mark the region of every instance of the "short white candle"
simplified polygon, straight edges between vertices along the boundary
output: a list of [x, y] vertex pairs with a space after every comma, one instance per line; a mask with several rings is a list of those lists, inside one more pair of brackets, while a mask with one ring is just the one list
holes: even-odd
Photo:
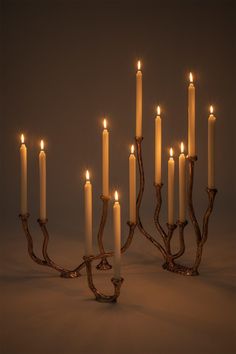
[[214, 189], [215, 187], [215, 125], [216, 119], [214, 115], [213, 114], [213, 106], [210, 106], [210, 114], [208, 120], [208, 188], [210, 189]]
[[189, 82], [188, 93], [188, 154], [191, 158], [192, 157], [196, 155], [195, 138], [195, 88], [193, 82], [193, 76], [191, 72], [190, 72], [189, 76], [190, 84]]
[[129, 221], [132, 223], [136, 223], [136, 158], [134, 154], [134, 145], [132, 145], [131, 148], [131, 152], [129, 158], [129, 216], [130, 214]]
[[120, 205], [118, 199], [118, 193], [119, 192], [115, 191], [115, 201], [113, 207], [113, 217], [114, 237], [114, 278], [119, 280], [120, 276], [121, 258], [121, 216]]
[[44, 142], [42, 139], [40, 145], [41, 146], [41, 150], [39, 154], [39, 166], [40, 186], [40, 220], [45, 221], [46, 219], [46, 154], [44, 150]]
[[168, 161], [168, 224], [173, 225], [174, 223], [174, 175], [175, 163], [173, 157], [173, 150], [171, 147], [170, 152], [170, 157]]
[[161, 162], [162, 144], [162, 134], [161, 119], [160, 115], [161, 111], [160, 110], [160, 106], [157, 106], [157, 115], [155, 119], [155, 184], [161, 184]]
[[136, 75], [136, 137], [142, 137], [142, 75], [141, 66], [141, 62], [139, 59], [137, 66], [138, 69]]
[[107, 121], [108, 120], [104, 119], [103, 124], [104, 127], [102, 137], [102, 181], [103, 185], [102, 192], [103, 196], [109, 198], [109, 133], [107, 129]]
[[86, 172], [86, 181], [84, 187], [84, 202], [85, 222], [85, 255], [90, 257], [93, 253], [92, 240], [92, 185], [90, 181], [90, 175], [88, 169]]
[[183, 142], [181, 142], [181, 153], [179, 157], [179, 221], [181, 222], [185, 222], [186, 218], [186, 178], [185, 163], [184, 146]]
[[27, 208], [27, 147], [26, 147], [23, 134], [21, 134], [21, 139], [20, 154], [21, 174], [21, 215], [26, 215], [28, 211]]

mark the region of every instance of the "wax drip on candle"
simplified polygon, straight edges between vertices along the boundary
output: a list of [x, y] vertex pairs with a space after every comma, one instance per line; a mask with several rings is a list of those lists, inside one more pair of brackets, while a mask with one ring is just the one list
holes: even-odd
[[161, 113], [161, 109], [159, 105], [157, 107], [157, 114], [159, 117]]
[[114, 196], [115, 201], [118, 202], [119, 198], [118, 193], [119, 192], [115, 191]]
[[189, 74], [189, 79], [190, 83], [193, 83], [193, 75], [191, 71]]
[[44, 150], [44, 140], [41, 140], [40, 143], [41, 150]]
[[21, 134], [21, 143], [24, 144], [25, 138], [24, 139], [24, 134]]
[[141, 61], [139, 59], [137, 65], [138, 70], [141, 70]]
[[107, 129], [107, 120], [105, 119], [104, 118], [103, 123], [104, 129]]
[[90, 179], [90, 174], [88, 170], [86, 170], [86, 181], [89, 181]]
[[181, 142], [181, 153], [184, 153], [184, 144], [185, 143]]
[[134, 145], [132, 145], [131, 148], [131, 154], [134, 154]]
[[213, 114], [214, 110], [213, 106], [211, 104], [210, 109], [210, 114]]
[[173, 148], [170, 148], [170, 156], [172, 159], [173, 155]]

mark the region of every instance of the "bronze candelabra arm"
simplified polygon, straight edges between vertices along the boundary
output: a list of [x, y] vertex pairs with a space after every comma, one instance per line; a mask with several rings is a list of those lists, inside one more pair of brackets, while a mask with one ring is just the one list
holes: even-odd
[[[103, 238], [105, 226], [107, 221], [108, 209], [110, 198], [102, 195], [100, 198], [101, 198], [103, 204], [102, 213], [99, 229], [97, 237], [99, 250], [100, 253], [104, 255], [105, 251], [103, 244]], [[97, 269], [100, 270], [108, 270], [112, 268], [112, 267], [108, 262], [106, 258], [107, 257], [103, 257], [100, 262], [97, 266]]]
[[167, 237], [167, 235], [164, 230], [160, 223], [160, 220], [159, 220], [162, 203], [162, 199], [161, 190], [163, 186], [163, 183], [159, 184], [153, 184], [155, 185], [156, 193], [156, 198], [157, 202], [154, 215], [154, 222], [156, 227], [164, 242], [165, 244]]
[[179, 240], [180, 248], [178, 252], [173, 255], [173, 260], [174, 260], [180, 257], [184, 254], [185, 250], [185, 246], [184, 233], [184, 229], [188, 223], [187, 220], [185, 222], [177, 221], [177, 224], [179, 228]]
[[40, 265], [48, 266], [48, 264], [46, 260], [43, 260], [37, 257], [34, 252], [33, 247], [33, 240], [31, 234], [29, 230], [28, 221], [29, 217], [29, 213], [28, 213], [24, 215], [20, 214], [19, 216], [21, 220], [23, 229], [27, 239], [28, 249], [29, 256], [30, 256], [33, 261]]
[[96, 259], [104, 257], [104, 253], [96, 257], [92, 256], [84, 256], [83, 258], [85, 262], [87, 275], [88, 286], [95, 296], [95, 298], [98, 302], [107, 303], [112, 303], [116, 302], [118, 297], [119, 297], [120, 293], [121, 286], [124, 280], [123, 278], [112, 278], [111, 281], [113, 283], [114, 289], [114, 294], [112, 295], [107, 295], [100, 292], [95, 286], [93, 280], [92, 270], [92, 266], [91, 264], [94, 259]]

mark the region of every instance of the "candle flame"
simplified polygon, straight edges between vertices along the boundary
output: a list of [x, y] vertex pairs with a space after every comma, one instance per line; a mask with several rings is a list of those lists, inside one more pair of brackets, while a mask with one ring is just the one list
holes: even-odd
[[190, 71], [189, 76], [190, 83], [193, 83], [193, 75]]
[[214, 110], [213, 106], [211, 104], [210, 109], [210, 114], [213, 114]]
[[131, 148], [131, 154], [134, 154], [134, 145], [132, 145]]
[[137, 65], [138, 70], [141, 70], [141, 61], [139, 59]]
[[173, 148], [170, 148], [170, 157], [173, 157]]
[[25, 138], [24, 139], [24, 134], [21, 134], [21, 143], [24, 144]]
[[41, 139], [40, 144], [41, 150], [44, 150], [44, 141], [42, 140]]
[[181, 142], [181, 153], [184, 153], [184, 144], [185, 143]]
[[160, 116], [161, 110], [159, 104], [157, 107], [157, 115]]
[[86, 180], [89, 181], [90, 179], [90, 174], [88, 170], [86, 170]]
[[115, 201], [118, 201], [119, 199], [118, 192], [116, 190], [114, 194]]
[[103, 123], [104, 129], [108, 128], [107, 127], [107, 120], [105, 119], [104, 118]]

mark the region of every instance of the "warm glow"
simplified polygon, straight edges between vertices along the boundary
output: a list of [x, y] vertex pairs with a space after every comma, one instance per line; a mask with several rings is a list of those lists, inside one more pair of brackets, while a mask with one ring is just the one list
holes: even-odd
[[213, 114], [214, 110], [213, 106], [211, 104], [210, 109], [210, 114]]
[[173, 148], [170, 148], [170, 157], [173, 157]]
[[21, 143], [24, 144], [25, 138], [24, 139], [24, 134], [21, 134]]
[[141, 61], [139, 59], [137, 65], [138, 70], [141, 70]]
[[86, 180], [89, 181], [90, 179], [90, 174], [88, 170], [86, 170]]
[[115, 201], [118, 201], [119, 197], [118, 199], [118, 192], [116, 190], [114, 194]]
[[157, 115], [159, 116], [161, 112], [160, 106], [158, 104], [157, 109]]
[[107, 120], [105, 119], [104, 118], [103, 123], [104, 129], [108, 128], [107, 127]]
[[41, 150], [44, 150], [44, 141], [42, 139], [40, 143]]
[[189, 77], [190, 83], [193, 83], [193, 75], [190, 71]]
[[132, 145], [131, 148], [131, 154], [134, 154], [134, 145]]
[[184, 144], [185, 143], [181, 142], [181, 153], [184, 153]]

